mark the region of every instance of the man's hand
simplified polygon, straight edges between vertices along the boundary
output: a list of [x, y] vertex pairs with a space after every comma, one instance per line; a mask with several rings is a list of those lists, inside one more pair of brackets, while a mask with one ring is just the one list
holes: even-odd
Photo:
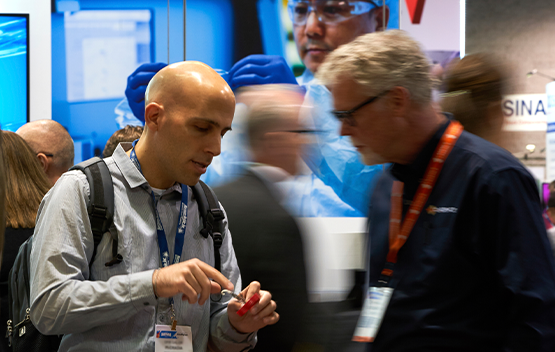
[[236, 313], [244, 304], [234, 299], [229, 300], [227, 311], [230, 323], [236, 330], [242, 333], [251, 333], [267, 325], [275, 324], [279, 319], [279, 314], [275, 312], [277, 304], [271, 299], [271, 294], [267, 291], [260, 291], [260, 283], [254, 281], [241, 292], [241, 296], [244, 297], [246, 302], [256, 293], [259, 293], [261, 297], [258, 303], [256, 303], [244, 316], [240, 316]]
[[243, 86], [266, 84], [297, 84], [295, 77], [285, 60], [280, 56], [258, 55], [250, 55], [237, 62], [230, 70], [227, 79], [228, 83], [233, 90]]
[[179, 293], [183, 294], [182, 300], [188, 300], [189, 304], [193, 304], [197, 302], [202, 306], [211, 294], [218, 293], [224, 288], [231, 290], [235, 287], [224, 275], [214, 268], [201, 260], [195, 258], [187, 261], [176, 264], [160, 269], [158, 273], [155, 271], [152, 278], [155, 294], [159, 297], [171, 297]]
[[145, 101], [145, 94], [148, 84], [155, 74], [168, 65], [164, 63], [145, 63], [138, 67], [128, 78], [127, 86], [125, 92], [129, 105], [135, 116], [144, 123]]

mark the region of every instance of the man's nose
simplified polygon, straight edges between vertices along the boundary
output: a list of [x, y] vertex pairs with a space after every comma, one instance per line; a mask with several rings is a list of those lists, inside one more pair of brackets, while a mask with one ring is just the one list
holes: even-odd
[[318, 15], [316, 9], [313, 9], [308, 15], [305, 27], [305, 31], [306, 35], [310, 37], [315, 36], [323, 36], [325, 31], [325, 25], [318, 17]]
[[345, 136], [351, 136], [352, 134], [353, 126], [352, 126], [344, 120], [342, 120], [341, 123], [340, 131], [340, 135]]
[[208, 142], [208, 143], [205, 149], [206, 152], [213, 155], [213, 156], [217, 156], [220, 155], [221, 151], [221, 142], [222, 136], [218, 135], [214, 137], [207, 138]]

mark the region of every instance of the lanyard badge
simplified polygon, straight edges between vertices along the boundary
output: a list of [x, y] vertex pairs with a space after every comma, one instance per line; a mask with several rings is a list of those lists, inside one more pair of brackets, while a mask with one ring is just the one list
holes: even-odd
[[[182, 194], [181, 198], [180, 211], [178, 219], [178, 224], [176, 232], [174, 251], [174, 255], [172, 264], [176, 264], [180, 262], [183, 248], [187, 222], [188, 196], [188, 186], [181, 184]], [[156, 223], [159, 248], [162, 267], [166, 267], [170, 265], [170, 257], [168, 244], [165, 231], [163, 227], [157, 207], [158, 202], [153, 191], [151, 191], [151, 196], [153, 201]], [[138, 140], [133, 142], [133, 148], [130, 154], [130, 158], [133, 163], [142, 174], [141, 166], [135, 152], [134, 148]], [[177, 326], [177, 322], [175, 312], [173, 298], [169, 298], [169, 302], [171, 306], [171, 312], [172, 330], [175, 331]]]
[[402, 221], [402, 209], [403, 183], [398, 181], [394, 181], [391, 194], [391, 204], [389, 230], [389, 250], [385, 266], [381, 273], [378, 283], [378, 287], [369, 288], [352, 341], [363, 342], [373, 342], [377, 334], [388, 305], [394, 290], [389, 284], [393, 274], [398, 252], [407, 240], [434, 187], [444, 163], [463, 130], [462, 124], [452, 120], [444, 133], [429, 163], [421, 183], [405, 217]]

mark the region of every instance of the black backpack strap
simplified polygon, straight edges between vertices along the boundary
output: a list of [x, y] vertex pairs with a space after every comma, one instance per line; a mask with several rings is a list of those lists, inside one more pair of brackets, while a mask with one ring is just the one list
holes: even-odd
[[[93, 255], [89, 264], [91, 265], [96, 255], [97, 247], [103, 236], [109, 229], [113, 222], [114, 208], [114, 195], [112, 178], [105, 161], [97, 156], [73, 166], [70, 170], [79, 170], [85, 173], [90, 189], [90, 196], [87, 205], [87, 211], [89, 216], [94, 243]], [[105, 266], [111, 266], [120, 263], [123, 259], [121, 255], [117, 254], [118, 242], [117, 234], [112, 236], [112, 260], [106, 263]]]
[[[28, 260], [22, 260], [22, 266], [21, 271], [23, 275], [24, 288], [27, 300], [27, 304], [30, 306], [31, 305], [30, 296], [30, 270], [28, 266]], [[32, 247], [33, 236], [31, 236], [26, 242], [23, 253], [25, 258], [30, 260]]]
[[218, 271], [221, 271], [221, 258], [219, 250], [223, 242], [223, 225], [224, 215], [217, 198], [212, 189], [202, 181], [199, 181], [196, 185], [192, 187], [194, 195], [197, 201], [200, 214], [203, 220], [203, 228], [200, 232], [203, 237], [207, 238], [209, 234], [212, 237], [214, 245], [215, 267]]

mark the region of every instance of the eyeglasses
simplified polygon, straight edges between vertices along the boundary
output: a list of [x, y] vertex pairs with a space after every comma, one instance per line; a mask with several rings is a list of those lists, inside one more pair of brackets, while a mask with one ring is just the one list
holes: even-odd
[[303, 135], [318, 133], [322, 132], [318, 130], [301, 129], [298, 129], [294, 130], [286, 130], [281, 132], [292, 133], [301, 135], [305, 134]]
[[356, 126], [356, 122], [353, 115], [356, 111], [365, 106], [373, 102], [380, 97], [388, 93], [389, 89], [379, 94], [368, 99], [354, 108], [349, 110], [334, 110], [330, 112], [341, 122], [346, 121], [344, 122], [351, 126]]
[[374, 8], [379, 6], [374, 1], [370, 0], [366, 1], [328, 0], [318, 0], [314, 1], [306, 0], [289, 0], [288, 5], [288, 12], [292, 22], [296, 25], [300, 26], [305, 25], [310, 14], [314, 11], [319, 21], [329, 24], [333, 24], [341, 22], [355, 16], [370, 12]]
[[41, 154], [45, 155], [47, 157], [54, 157], [54, 154], [41, 152], [37, 152], [36, 155]]

